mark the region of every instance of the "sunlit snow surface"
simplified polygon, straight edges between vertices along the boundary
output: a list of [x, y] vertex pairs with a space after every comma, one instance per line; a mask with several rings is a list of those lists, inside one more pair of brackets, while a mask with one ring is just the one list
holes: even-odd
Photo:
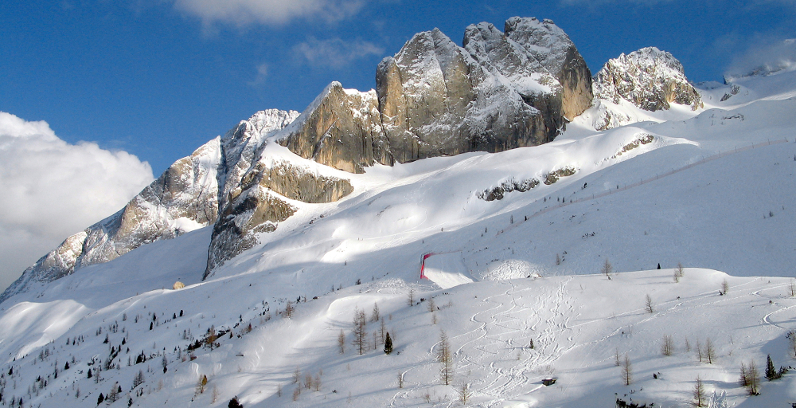
[[[796, 262], [796, 116], [796, 72], [736, 81], [742, 89], [724, 102], [717, 101], [732, 88], [725, 86], [703, 92], [706, 109], [598, 133], [575, 123], [553, 143], [496, 154], [472, 153], [388, 167], [374, 166], [362, 175], [348, 175], [298, 158], [273, 142], [265, 149], [277, 160], [288, 160], [316, 171], [351, 178], [355, 193], [335, 204], [295, 204], [300, 210], [273, 233], [260, 235], [260, 244], [221, 266], [210, 281], [201, 282], [211, 232], [210, 227], [142, 247], [107, 264], [95, 265], [0, 304], [0, 353], [4, 401], [22, 397], [25, 406], [94, 407], [101, 392], [106, 396], [118, 381], [123, 397], [110, 406], [177, 406], [226, 406], [234, 395], [247, 407], [290, 407], [459, 406], [457, 389], [468, 383], [472, 394], [467, 405], [489, 407], [607, 407], [619, 398], [666, 407], [689, 405], [696, 376], [729, 407], [771, 407], [796, 402], [796, 382], [792, 373], [775, 382], [761, 381], [760, 396], [750, 397], [737, 384], [741, 362], [754, 361], [762, 375], [768, 353], [777, 366], [796, 365], [785, 334], [796, 327], [796, 298], [789, 295]], [[391, 356], [373, 348], [373, 335], [381, 323], [367, 323], [369, 347], [360, 356], [352, 342], [354, 309], [363, 309], [370, 319], [375, 303], [395, 344]], [[548, 172], [570, 167], [576, 174], [488, 203], [477, 194], [512, 180], [543, 179]], [[441, 385], [436, 355], [441, 329], [446, 332], [454, 353], [453, 385]], [[196, 350], [192, 361], [185, 350], [190, 338], [199, 339], [209, 328], [234, 330], [218, 340], [220, 348]], [[293, 401], [295, 369], [321, 379], [319, 390], [303, 388]], [[121, 353], [112, 361], [120, 367], [101, 371], [101, 381], [87, 378], [87, 368], [101, 366], [125, 338]], [[616, 352], [633, 362], [633, 384], [622, 386]], [[710, 340], [716, 350], [714, 364], [700, 363], [695, 350]], [[301, 300], [291, 320], [279, 316], [287, 301]], [[663, 335], [673, 336], [674, 355], [661, 355]], [[623, 152], [623, 148], [648, 134], [653, 141]], [[686, 275], [676, 284], [672, 270], [681, 261]], [[599, 273], [607, 258], [616, 272], [609, 278]], [[131, 391], [133, 378], [141, 369], [146, 383]], [[431, 279], [419, 279], [422, 256], [429, 253], [425, 273]], [[196, 391], [200, 375], [209, 377], [203, 394]], [[149, 360], [128, 367], [143, 350]], [[337, 339], [343, 330], [346, 350], [341, 355]], [[557, 377], [556, 385], [542, 386], [542, 378]], [[183, 290], [170, 290], [177, 279], [188, 285]], [[644, 309], [646, 294], [652, 300], [653, 314]], [[164, 352], [169, 370], [164, 374], [161, 363]], [[719, 295], [725, 278], [730, 291]]]

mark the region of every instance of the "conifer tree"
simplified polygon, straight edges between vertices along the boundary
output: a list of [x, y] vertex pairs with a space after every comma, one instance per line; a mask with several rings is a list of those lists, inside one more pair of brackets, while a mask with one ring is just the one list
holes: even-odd
[[390, 355], [393, 349], [393, 343], [391, 338], [388, 331], [387, 331], [384, 343], [384, 353]]
[[767, 362], [766, 366], [765, 375], [768, 381], [772, 381], [779, 378], [779, 374], [775, 367], [771, 358], [770, 355], [767, 355]]
[[228, 408], [243, 408], [243, 405], [241, 405], [237, 398], [238, 397], [234, 397], [229, 401], [228, 406]]

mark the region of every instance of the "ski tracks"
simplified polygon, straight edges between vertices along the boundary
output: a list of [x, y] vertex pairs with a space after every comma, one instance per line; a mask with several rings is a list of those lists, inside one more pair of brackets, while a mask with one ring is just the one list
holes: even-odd
[[[568, 324], [575, 310], [566, 288], [572, 277], [563, 278], [554, 288], [544, 282], [538, 286], [531, 283], [520, 288], [511, 280], [502, 283], [510, 287], [502, 293], [485, 298], [481, 301], [489, 306], [473, 315], [470, 320], [478, 324], [477, 328], [455, 338], [468, 338], [455, 352], [458, 363], [457, 375], [472, 380], [473, 389], [479, 393], [489, 395], [495, 401], [492, 406], [498, 404], [507, 397], [530, 392], [538, 388], [536, 378], [551, 374], [551, 364], [574, 347], [574, 334]], [[532, 339], [534, 343], [534, 349], [528, 348]]]

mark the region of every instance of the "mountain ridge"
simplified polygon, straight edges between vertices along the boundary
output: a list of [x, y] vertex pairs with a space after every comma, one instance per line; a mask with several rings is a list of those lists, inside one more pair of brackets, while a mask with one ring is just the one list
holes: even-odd
[[[495, 152], [550, 142], [572, 120], [592, 105], [592, 87], [600, 98], [605, 96], [597, 74], [594, 84], [587, 66], [566, 33], [549, 20], [513, 17], [506, 21], [503, 33], [490, 23], [468, 25], [460, 48], [438, 29], [415, 34], [394, 57], [386, 57], [377, 68], [377, 89], [366, 92], [345, 89], [334, 81], [300, 114], [272, 109], [255, 113], [252, 117], [178, 161], [118, 213], [69, 238], [27, 270], [0, 297], [0, 303], [22, 290], [33, 281], [50, 282], [87, 265], [105, 262], [158, 239], [169, 239], [200, 227], [214, 225], [204, 277], [210, 276], [215, 268], [258, 243], [257, 234], [273, 231], [296, 211], [291, 202], [335, 202], [354, 191], [344, 174], [324, 175], [285, 163], [279, 164], [263, 156], [269, 145], [280, 144], [296, 155], [355, 175], [376, 164], [391, 165], [432, 157], [454, 155], [474, 151]], [[289, 183], [301, 185], [292, 189], [286, 188]]]

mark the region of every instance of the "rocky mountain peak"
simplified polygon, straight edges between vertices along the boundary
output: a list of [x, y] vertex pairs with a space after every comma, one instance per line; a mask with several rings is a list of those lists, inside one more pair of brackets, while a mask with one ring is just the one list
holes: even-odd
[[653, 111], [670, 109], [671, 103], [690, 105], [695, 108], [702, 102], [699, 94], [686, 78], [682, 64], [671, 54], [653, 47], [647, 47], [626, 55], [622, 54], [617, 58], [609, 60], [597, 74], [594, 80], [594, 96], [618, 104], [621, 100], [625, 100], [644, 110]]
[[215, 268], [258, 243], [258, 234], [269, 233], [298, 210], [301, 203], [321, 203], [339, 200], [354, 191], [352, 184], [334, 171], [319, 170], [318, 166], [267, 157], [277, 142], [298, 156], [351, 173], [360, 173], [375, 163], [389, 165], [427, 158], [476, 151], [496, 152], [550, 142], [566, 125], [567, 121], [582, 112], [591, 102], [591, 73], [569, 37], [550, 20], [513, 18], [505, 23], [505, 34], [487, 22], [468, 27], [461, 47], [438, 29], [415, 34], [393, 57], [386, 58], [376, 67], [376, 89], [366, 92], [345, 89], [337, 81], [330, 84], [304, 112], [263, 110], [176, 163], [118, 213], [73, 236], [26, 271], [21, 278], [4, 293], [0, 300], [26, 289], [31, 283], [55, 280], [83, 266], [111, 260], [147, 243], [174, 237], [186, 231], [213, 225], [205, 277], [211, 275]]
[[551, 20], [547, 19], [540, 21], [535, 18], [512, 17], [506, 21], [504, 30], [507, 37], [519, 44], [557, 79], [563, 88], [562, 103], [563, 115], [570, 121], [588, 109], [593, 98], [591, 73], [584, 60], [567, 34]]

